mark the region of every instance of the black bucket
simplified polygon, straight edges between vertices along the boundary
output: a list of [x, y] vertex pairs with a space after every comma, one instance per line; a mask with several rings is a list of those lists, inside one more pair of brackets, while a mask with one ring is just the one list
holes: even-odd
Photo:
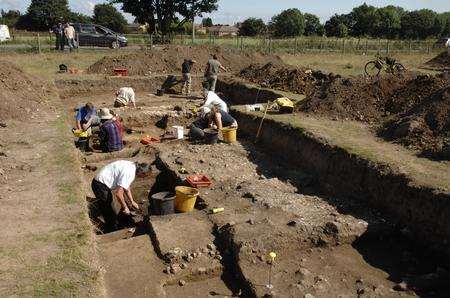
[[87, 138], [79, 138], [75, 143], [76, 147], [81, 151], [84, 152], [88, 152], [89, 150], [89, 139]]
[[161, 192], [155, 194], [151, 196], [151, 214], [154, 215], [165, 215], [174, 214], [175, 212], [174, 206], [175, 194], [170, 192]]
[[216, 144], [218, 141], [218, 130], [214, 129], [205, 129], [204, 132], [204, 140], [206, 144]]

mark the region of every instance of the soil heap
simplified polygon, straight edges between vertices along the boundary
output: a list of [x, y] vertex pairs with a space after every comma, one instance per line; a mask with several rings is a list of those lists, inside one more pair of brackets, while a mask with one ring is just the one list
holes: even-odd
[[450, 69], [450, 53], [449, 51], [445, 51], [440, 54], [429, 61], [425, 63], [428, 66], [441, 69]]
[[300, 108], [303, 111], [327, 116], [337, 119], [349, 119], [362, 121], [376, 126], [381, 136], [389, 140], [401, 143], [413, 149], [419, 149], [425, 156], [450, 160], [450, 142], [449, 138], [450, 122], [450, 104], [448, 93], [450, 82], [450, 78], [446, 73], [434, 76], [408, 73], [403, 76], [390, 76], [370, 79], [362, 76], [354, 78], [338, 78], [324, 84], [313, 94], [308, 98]]
[[6, 61], [0, 61], [0, 122], [8, 120], [20, 120], [29, 119], [38, 108], [40, 104], [45, 101], [51, 89], [43, 82], [38, 79], [28, 75], [15, 65]]
[[263, 87], [301, 94], [310, 94], [319, 86], [331, 80], [335, 77], [333, 74], [326, 74], [320, 71], [314, 71], [310, 69], [304, 68], [291, 67], [280, 63], [269, 63], [265, 64], [253, 64], [244, 69], [240, 73], [240, 77], [241, 77], [251, 82], [259, 84]]
[[278, 56], [266, 55], [256, 52], [241, 52], [237, 50], [217, 47], [198, 46], [194, 47], [188, 46], [167, 46], [162, 48], [157, 48], [148, 51], [122, 55], [113, 57], [105, 57], [92, 65], [88, 69], [88, 73], [106, 74], [111, 75], [114, 68], [124, 68], [128, 69], [129, 75], [135, 75], [139, 76], [157, 74], [176, 74], [181, 72], [181, 65], [184, 59], [192, 59], [197, 61], [192, 70], [192, 73], [203, 73], [205, 68], [206, 63], [212, 54], [216, 54], [220, 62], [230, 71], [234, 72], [239, 71], [252, 63], [281, 62], [281, 60]]

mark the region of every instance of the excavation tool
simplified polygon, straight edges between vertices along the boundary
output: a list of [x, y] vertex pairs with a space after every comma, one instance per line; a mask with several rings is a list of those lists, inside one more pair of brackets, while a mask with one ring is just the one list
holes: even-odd
[[259, 126], [255, 139], [255, 144], [258, 140], [258, 138], [259, 138], [263, 123], [267, 114], [267, 112], [271, 104], [271, 103], [272, 102], [268, 101], [265, 108], [263, 116], [260, 122]]
[[269, 273], [269, 277], [268, 284], [265, 286], [269, 289], [273, 289], [272, 280], [272, 268], [274, 264], [276, 256], [277, 256], [275, 252], [270, 252], [269, 254], [270, 262]]

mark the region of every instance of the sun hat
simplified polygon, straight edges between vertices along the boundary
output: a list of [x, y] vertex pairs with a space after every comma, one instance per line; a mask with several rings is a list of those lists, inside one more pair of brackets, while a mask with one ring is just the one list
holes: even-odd
[[205, 106], [205, 108], [204, 106], [201, 110], [201, 117], [203, 118], [211, 112], [211, 108]]
[[99, 118], [102, 120], [109, 120], [113, 118], [113, 116], [108, 108], [102, 108], [101, 110], [100, 108], [99, 114]]

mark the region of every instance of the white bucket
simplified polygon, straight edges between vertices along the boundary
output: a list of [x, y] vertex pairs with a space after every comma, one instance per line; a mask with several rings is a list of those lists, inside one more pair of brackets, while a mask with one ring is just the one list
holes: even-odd
[[172, 127], [173, 129], [173, 136], [177, 139], [184, 139], [184, 127], [182, 126], [174, 126]]

